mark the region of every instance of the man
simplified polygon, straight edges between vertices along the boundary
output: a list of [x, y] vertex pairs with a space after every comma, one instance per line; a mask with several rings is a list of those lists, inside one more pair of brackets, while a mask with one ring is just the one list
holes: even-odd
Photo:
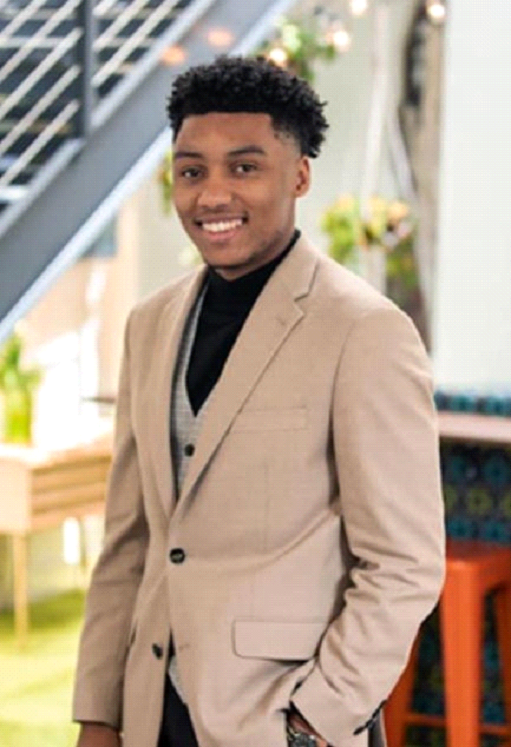
[[438, 599], [444, 572], [444, 537], [436, 423], [429, 363], [417, 333], [407, 316], [355, 275], [313, 249], [295, 228], [295, 203], [310, 187], [309, 159], [318, 154], [327, 126], [321, 102], [307, 84], [262, 59], [220, 58], [211, 65], [192, 68], [176, 80], [168, 108], [174, 135], [174, 200], [183, 225], [206, 264], [138, 306], [128, 320], [118, 402], [116, 444], [107, 502], [105, 546], [93, 575], [79, 657], [74, 703], [74, 720], [81, 722], [79, 747], [153, 747], [363, 747], [384, 745], [381, 707], [401, 673], [418, 627]]

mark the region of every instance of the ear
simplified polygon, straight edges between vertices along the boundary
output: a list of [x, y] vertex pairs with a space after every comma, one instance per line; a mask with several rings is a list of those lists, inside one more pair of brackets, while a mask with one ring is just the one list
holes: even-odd
[[310, 161], [308, 157], [304, 156], [300, 156], [296, 175], [295, 190], [295, 195], [297, 198], [305, 195], [309, 191], [311, 178]]

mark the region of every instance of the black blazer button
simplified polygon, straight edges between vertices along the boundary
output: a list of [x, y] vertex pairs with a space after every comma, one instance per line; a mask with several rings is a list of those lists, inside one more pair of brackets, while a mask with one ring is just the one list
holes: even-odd
[[194, 444], [190, 443], [189, 443], [184, 446], [184, 452], [185, 456], [189, 457], [193, 456], [194, 452], [195, 452], [195, 448]]
[[164, 653], [163, 647], [156, 643], [152, 645], [152, 651], [154, 655], [157, 659], [161, 659], [163, 657], [163, 653]]
[[184, 550], [181, 548], [173, 548], [170, 553], [170, 561], [176, 564], [179, 564], [184, 562], [186, 556]]

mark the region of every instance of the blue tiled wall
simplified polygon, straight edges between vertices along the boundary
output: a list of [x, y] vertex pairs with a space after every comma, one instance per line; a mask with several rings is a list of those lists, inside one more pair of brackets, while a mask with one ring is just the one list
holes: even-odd
[[[448, 536], [456, 538], [473, 538], [511, 545], [511, 449], [447, 443], [441, 444], [441, 461]], [[443, 680], [438, 613], [436, 609], [423, 626], [419, 660], [419, 670], [414, 693], [414, 710], [429, 714], [442, 715], [444, 711]], [[489, 596], [487, 603], [484, 637], [484, 675], [481, 720], [490, 723], [501, 723], [505, 722], [500, 667], [492, 600]], [[480, 395], [473, 393], [455, 393], [437, 392], [436, 399], [438, 409], [511, 416], [511, 395]], [[407, 744], [417, 747], [442, 747], [446, 744], [444, 730], [421, 727], [409, 727], [407, 737]], [[502, 742], [497, 738], [486, 736], [481, 739], [481, 747], [495, 747]]]

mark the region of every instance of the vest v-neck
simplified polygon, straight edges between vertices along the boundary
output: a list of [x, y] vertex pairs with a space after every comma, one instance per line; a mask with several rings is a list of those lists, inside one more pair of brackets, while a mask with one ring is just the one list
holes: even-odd
[[199, 315], [195, 337], [186, 374], [186, 386], [193, 412], [197, 413], [219, 379], [230, 352], [246, 320], [264, 287], [277, 267], [290, 252], [301, 235], [296, 229], [291, 240], [283, 251], [274, 259], [249, 273], [231, 281], [224, 279], [210, 266], [207, 273], [204, 299]]

